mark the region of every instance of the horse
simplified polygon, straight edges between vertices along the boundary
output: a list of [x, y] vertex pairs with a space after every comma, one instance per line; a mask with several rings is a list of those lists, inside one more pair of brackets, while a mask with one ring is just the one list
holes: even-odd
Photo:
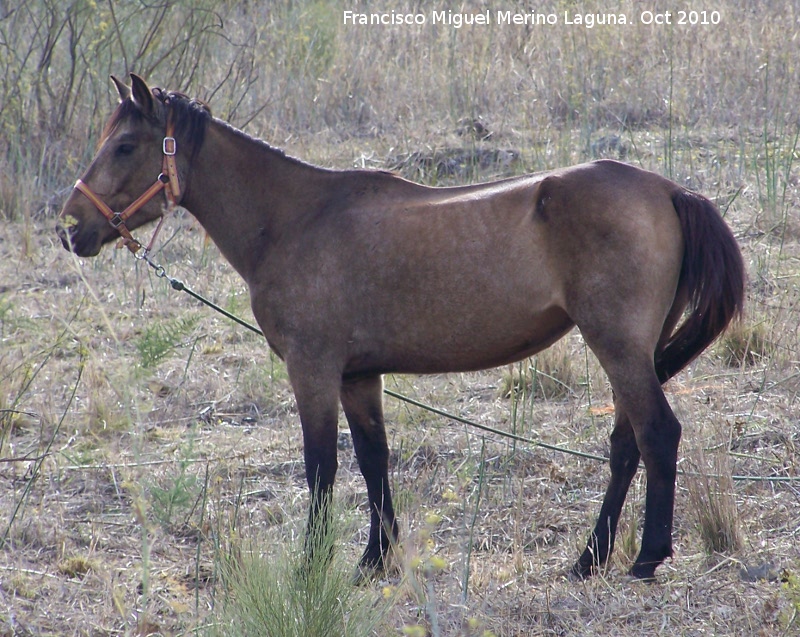
[[301, 423], [309, 504], [309, 529], [328, 513], [337, 467], [338, 404], [343, 408], [369, 501], [370, 533], [358, 567], [368, 575], [383, 570], [399, 535], [388, 475], [389, 457], [382, 402], [384, 373], [425, 374], [482, 370], [521, 360], [549, 347], [576, 326], [606, 372], [613, 394], [615, 418], [610, 438], [610, 477], [597, 520], [584, 549], [568, 573], [586, 579], [603, 566], [613, 550], [618, 520], [630, 483], [642, 461], [646, 472], [645, 509], [640, 551], [628, 573], [635, 578], [653, 581], [656, 568], [671, 555], [677, 456], [682, 429], [661, 387], [705, 350], [744, 309], [745, 275], [741, 253], [732, 233], [713, 202], [655, 173], [609, 159], [486, 183], [447, 187], [422, 186], [385, 170], [331, 170], [304, 163], [212, 116], [209, 106], [184, 94], [151, 87], [134, 73], [129, 85], [112, 76], [120, 101], [105, 127], [94, 158], [64, 203], [56, 229], [64, 246], [82, 258], [98, 255], [103, 245], [121, 238], [134, 253], [142, 249], [130, 232], [164, 216], [165, 205], [179, 204], [193, 215], [248, 286], [253, 313], [271, 349], [285, 362]]

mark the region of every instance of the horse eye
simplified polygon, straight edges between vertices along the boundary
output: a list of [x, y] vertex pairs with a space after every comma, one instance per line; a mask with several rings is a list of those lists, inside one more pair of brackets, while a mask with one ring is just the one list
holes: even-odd
[[116, 154], [122, 156], [128, 155], [132, 154], [135, 148], [134, 144], [126, 143], [122, 143], [117, 147]]

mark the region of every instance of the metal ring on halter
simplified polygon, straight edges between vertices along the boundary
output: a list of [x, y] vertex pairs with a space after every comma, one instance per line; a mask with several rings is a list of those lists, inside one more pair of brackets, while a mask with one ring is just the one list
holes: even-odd
[[112, 218], [111, 216], [108, 220], [111, 226], [115, 229], [119, 229], [119, 227], [125, 225], [125, 220], [122, 216], [122, 213], [118, 212], [114, 212]]
[[134, 257], [138, 260], [146, 262], [154, 271], [155, 275], [160, 278], [164, 278], [167, 276], [165, 268], [161, 265], [154, 262], [149, 256], [150, 251], [148, 247], [141, 253], [135, 253]]

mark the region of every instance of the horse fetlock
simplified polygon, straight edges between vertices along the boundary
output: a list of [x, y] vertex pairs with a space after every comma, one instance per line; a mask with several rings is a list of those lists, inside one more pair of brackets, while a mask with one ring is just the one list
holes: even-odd
[[370, 542], [367, 547], [359, 562], [353, 577], [353, 583], [357, 585], [365, 584], [378, 578], [383, 574], [390, 570], [393, 562], [393, 551], [394, 541], [390, 542], [388, 538], [382, 537], [380, 542]]
[[655, 576], [655, 570], [659, 566], [667, 559], [672, 557], [673, 551], [671, 541], [661, 542], [657, 547], [653, 548], [647, 547], [645, 539], [643, 537], [643, 546], [641, 551], [634, 564], [631, 568], [629, 574], [633, 577], [644, 580], [652, 580]]
[[585, 563], [583, 559], [579, 559], [572, 567], [568, 573], [569, 580], [577, 580], [579, 581], [587, 579], [591, 577], [595, 574], [597, 568], [593, 562]]
[[596, 574], [604, 566], [611, 551], [610, 546], [605, 549], [600, 549], [597, 537], [593, 534], [586, 548], [578, 560], [573, 566], [570, 572], [570, 577], [581, 579], [586, 579]]

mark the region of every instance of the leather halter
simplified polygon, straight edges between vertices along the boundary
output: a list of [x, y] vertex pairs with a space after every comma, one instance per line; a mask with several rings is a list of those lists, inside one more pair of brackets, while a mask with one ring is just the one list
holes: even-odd
[[[176, 160], [177, 145], [174, 135], [174, 128], [171, 109], [167, 116], [166, 132], [162, 144], [163, 157], [162, 164], [162, 171], [156, 180], [148, 189], [121, 212], [115, 212], [79, 178], [76, 183], [74, 188], [86, 196], [107, 219], [112, 227], [122, 236], [121, 242], [135, 255], [142, 246], [132, 235], [125, 222], [156, 195], [160, 190], [164, 189], [167, 202], [168, 209], [174, 207], [180, 199], [181, 193]], [[149, 252], [164, 219], [163, 215], [161, 221], [157, 226], [152, 239], [145, 252]]]

